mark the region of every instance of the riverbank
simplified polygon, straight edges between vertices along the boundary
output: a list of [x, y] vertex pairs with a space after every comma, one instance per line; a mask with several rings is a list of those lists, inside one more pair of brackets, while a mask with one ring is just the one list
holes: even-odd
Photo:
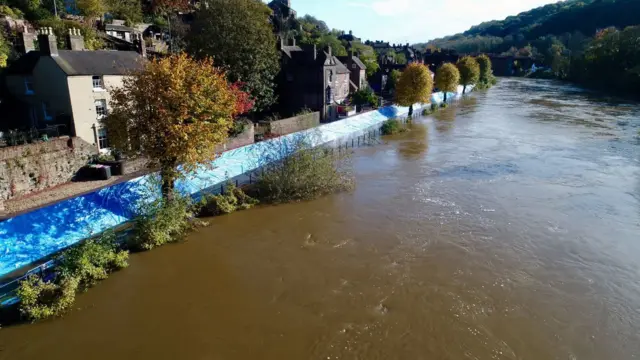
[[[46, 257], [89, 236], [130, 221], [134, 215], [132, 208], [137, 201], [148, 196], [150, 176], [144, 176], [133, 180], [89, 194], [62, 202], [0, 223], [0, 232], [9, 236], [0, 239], [0, 245], [6, 249], [0, 268], [4, 275], [14, 272], [17, 268]], [[187, 179], [178, 183], [176, 188], [183, 194], [196, 194], [205, 189], [209, 189], [231, 178], [237, 177], [265, 165], [264, 155], [274, 143], [295, 142], [295, 139], [303, 137], [311, 141], [310, 146], [316, 146], [336, 141], [348, 137], [353, 138], [362, 135], [363, 131], [388, 119], [406, 114], [409, 108], [388, 107], [373, 112], [324, 125], [317, 128], [250, 145], [224, 153], [213, 164], [214, 168], [202, 168], [198, 173], [189, 175]], [[432, 102], [442, 102], [443, 94], [434, 94]], [[277, 156], [287, 156], [286, 152]], [[269, 161], [279, 160], [271, 157]], [[12, 302], [10, 297], [6, 302]], [[457, 94], [450, 94], [452, 98]], [[15, 280], [11, 285], [15, 287]]]

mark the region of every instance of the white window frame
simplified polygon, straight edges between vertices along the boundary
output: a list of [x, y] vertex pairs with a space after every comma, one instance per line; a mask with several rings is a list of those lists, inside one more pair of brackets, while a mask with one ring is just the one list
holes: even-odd
[[103, 76], [95, 75], [93, 75], [92, 78], [92, 86], [94, 91], [105, 91], [104, 84], [104, 80]]
[[33, 78], [29, 77], [25, 77], [24, 80], [25, 90], [25, 94], [28, 95], [32, 95], [34, 94], [33, 83]]
[[[99, 150], [107, 150], [110, 148], [108, 135], [106, 131], [106, 128], [99, 128], [96, 130], [97, 136], [97, 141]], [[106, 146], [102, 147], [102, 142], [106, 142]], [[104, 134], [104, 136], [101, 135]]]
[[[94, 104], [96, 113], [96, 117], [97, 119], [101, 119], [105, 117], [108, 113], [107, 103], [105, 99], [98, 99], [94, 101]], [[101, 105], [104, 109], [103, 114], [100, 114], [98, 106]]]

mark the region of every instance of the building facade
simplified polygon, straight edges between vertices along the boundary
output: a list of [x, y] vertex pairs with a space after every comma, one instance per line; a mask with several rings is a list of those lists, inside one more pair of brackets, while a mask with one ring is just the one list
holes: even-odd
[[[104, 151], [109, 148], [107, 135], [100, 125], [100, 120], [108, 113], [111, 99], [109, 90], [121, 86], [124, 78], [128, 72], [142, 67], [143, 58], [138, 52], [128, 51], [86, 51], [78, 49], [74, 50], [58, 50], [55, 36], [50, 29], [45, 29], [38, 35], [39, 51], [30, 51], [11, 65], [6, 71], [5, 84], [8, 91], [29, 109], [27, 117], [23, 121], [22, 128], [34, 128], [39, 130], [54, 129], [61, 135], [77, 136]], [[78, 47], [83, 43], [82, 36], [78, 33], [69, 35]]]

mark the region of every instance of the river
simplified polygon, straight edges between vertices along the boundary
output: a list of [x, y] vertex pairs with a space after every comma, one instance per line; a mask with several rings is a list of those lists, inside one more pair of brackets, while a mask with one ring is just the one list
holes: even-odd
[[0, 329], [0, 359], [8, 359], [444, 359], [640, 359], [640, 139], [640, 105], [610, 99], [562, 83], [506, 78], [490, 91], [475, 93], [456, 105], [415, 122], [412, 131], [384, 139], [379, 145], [355, 149], [352, 158], [357, 190], [309, 202], [254, 209], [217, 218], [182, 243], [131, 256], [131, 266], [78, 297], [76, 309], [62, 319]]

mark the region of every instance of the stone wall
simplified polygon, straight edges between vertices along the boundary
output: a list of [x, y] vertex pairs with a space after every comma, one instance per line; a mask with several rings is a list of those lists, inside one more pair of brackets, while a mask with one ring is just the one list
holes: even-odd
[[230, 137], [225, 144], [220, 145], [216, 149], [216, 153], [219, 153], [230, 150], [254, 143], [254, 139], [255, 131], [253, 123], [247, 123], [242, 133], [234, 137]]
[[50, 141], [3, 148], [0, 149], [0, 212], [4, 207], [4, 201], [19, 196], [38, 191], [70, 181], [78, 170], [88, 162], [92, 156], [98, 152], [97, 148], [78, 138], [61, 137]]
[[315, 112], [309, 114], [301, 115], [285, 119], [273, 121], [261, 121], [259, 125], [264, 133], [268, 133], [279, 136], [312, 128], [320, 125], [320, 112]]

